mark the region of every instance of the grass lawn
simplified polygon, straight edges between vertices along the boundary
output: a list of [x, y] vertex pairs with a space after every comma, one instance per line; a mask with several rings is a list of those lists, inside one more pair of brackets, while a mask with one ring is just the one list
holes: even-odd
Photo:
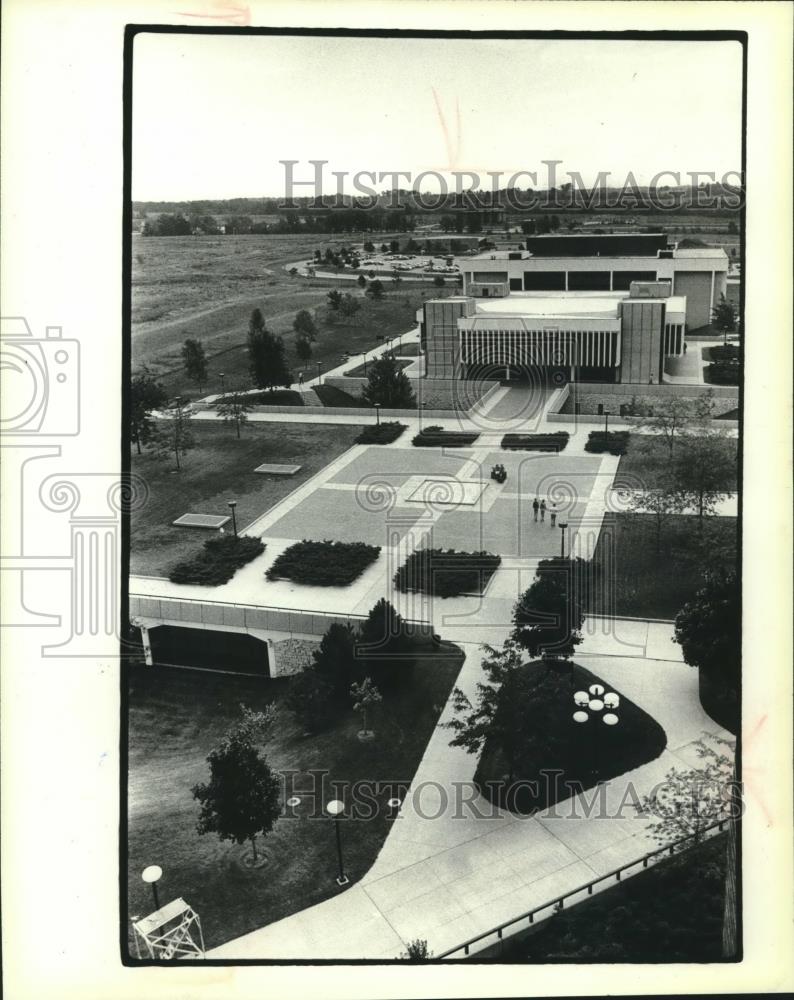
[[[653, 435], [629, 434], [626, 454], [621, 457], [614, 484], [617, 489], [623, 484], [632, 488], [636, 487], [636, 479], [640, 478], [651, 488], [669, 484], [669, 474], [670, 460], [668, 447], [663, 438]], [[737, 472], [724, 485], [725, 490], [731, 492], [737, 491]], [[685, 448], [685, 444], [674, 442], [674, 449]], [[735, 447], [738, 448], [738, 441], [732, 439]], [[733, 468], [738, 470], [738, 465]]]
[[[506, 719], [516, 714], [526, 723], [528, 734], [519, 741], [511, 773], [509, 763], [501, 748], [488, 739], [483, 747], [473, 779], [485, 798], [516, 814], [528, 815], [636, 768], [658, 757], [666, 746], [666, 733], [654, 719], [615, 689], [577, 663], [547, 665], [541, 661], [533, 661], [523, 666], [503, 708]], [[618, 709], [619, 725], [611, 727], [603, 724], [600, 716], [592, 715], [586, 723], [573, 722], [573, 692], [587, 689], [598, 682], [621, 697]], [[560, 775], [545, 780], [544, 771], [560, 771]]]
[[[129, 818], [128, 869], [130, 913], [141, 915], [151, 910], [151, 892], [139, 876], [146, 864], [157, 863], [164, 869], [159, 893], [162, 902], [181, 895], [199, 912], [208, 949], [337, 894], [335, 837], [328, 819], [312, 818], [315, 787], [318, 811], [327, 800], [345, 792], [331, 784], [361, 781], [410, 783], [464, 659], [458, 647], [444, 643], [420, 656], [408, 688], [388, 694], [371, 718], [376, 740], [364, 745], [357, 738], [361, 718], [349, 709], [333, 729], [307, 738], [290, 712], [282, 708], [264, 752], [274, 771], [291, 773], [287, 794], [303, 795], [294, 815], [281, 817], [269, 837], [258, 841], [270, 860], [261, 870], [246, 870], [241, 863], [243, 847], [195, 832], [199, 808], [190, 789], [208, 777], [207, 753], [239, 715], [240, 702], [258, 710], [272, 702], [280, 706], [289, 682], [165, 668], [131, 667], [129, 713]], [[362, 877], [373, 863], [389, 831], [390, 821], [382, 807], [375, 817], [346, 819], [343, 834], [347, 871], [352, 883]], [[390, 787], [374, 793], [380, 807], [396, 792]]]
[[[136, 574], [166, 575], [174, 562], [193, 556], [212, 533], [196, 529], [173, 527], [172, 522], [187, 511], [228, 516], [227, 500], [237, 499], [237, 524], [240, 531], [352, 445], [361, 428], [357, 426], [252, 422], [243, 427], [240, 441], [236, 438], [234, 429], [219, 422], [193, 420], [190, 426], [197, 446], [184, 457], [181, 472], [175, 472], [173, 460], [159, 460], [150, 454], [132, 455], [132, 472], [147, 481], [150, 492], [148, 502], [131, 516], [131, 571]], [[253, 469], [265, 462], [302, 465], [295, 476], [273, 476], [254, 473]]]
[[691, 599], [702, 585], [704, 572], [711, 568], [735, 568], [737, 555], [737, 519], [733, 517], [706, 517], [701, 528], [695, 515], [673, 515], [662, 524], [658, 555], [656, 521], [653, 514], [606, 513], [593, 558], [596, 568], [604, 572], [608, 581], [593, 594], [588, 609], [591, 613], [673, 619], [685, 602]]
[[721, 834], [675, 858], [667, 860], [543, 921], [531, 935], [505, 946], [500, 961], [535, 963], [558, 962], [634, 962], [638, 963], [707, 962], [725, 961], [722, 952], [722, 932], [727, 834]]

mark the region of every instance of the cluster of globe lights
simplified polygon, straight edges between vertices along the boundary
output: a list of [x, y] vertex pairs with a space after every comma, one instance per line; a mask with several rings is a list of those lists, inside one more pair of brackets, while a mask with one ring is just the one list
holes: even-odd
[[613, 710], [618, 708], [620, 703], [620, 696], [612, 691], [607, 692], [601, 684], [593, 683], [587, 691], [581, 690], [574, 693], [573, 700], [578, 709], [573, 714], [573, 720], [580, 724], [586, 723], [590, 717], [587, 709], [597, 717], [603, 712], [600, 716], [605, 725], [614, 726], [618, 724], [619, 718]]

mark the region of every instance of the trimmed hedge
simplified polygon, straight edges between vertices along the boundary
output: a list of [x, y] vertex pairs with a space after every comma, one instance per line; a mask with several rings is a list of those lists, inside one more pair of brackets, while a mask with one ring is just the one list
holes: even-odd
[[722, 345], [709, 348], [709, 356], [708, 360], [712, 362], [739, 362], [739, 348], [734, 345]]
[[265, 550], [265, 546], [261, 539], [251, 536], [220, 535], [206, 541], [201, 551], [193, 558], [179, 563], [172, 568], [169, 577], [171, 582], [182, 584], [194, 584], [204, 586], [215, 586], [228, 582], [239, 568], [250, 562]]
[[413, 552], [395, 575], [394, 583], [401, 592], [417, 592], [430, 593], [440, 597], [451, 597], [471, 593], [477, 594], [483, 591], [488, 582], [501, 563], [501, 557], [484, 551], [470, 552], [439, 549], [423, 549]]
[[384, 422], [375, 425], [365, 426], [355, 440], [358, 444], [388, 444], [398, 439], [402, 434], [407, 426], [399, 422], [394, 421], [392, 422]]
[[[251, 405], [263, 405], [296, 406], [301, 407], [305, 405], [303, 396], [299, 391], [288, 389], [276, 389], [272, 391], [266, 390], [255, 393], [246, 393], [242, 398]], [[227, 393], [213, 405], [222, 402], [231, 402], [235, 395]]]
[[729, 361], [713, 362], [707, 366], [705, 370], [705, 378], [708, 383], [719, 385], [723, 385], [738, 386], [740, 379], [741, 367], [738, 362]]
[[311, 541], [305, 540], [294, 544], [280, 554], [265, 574], [268, 580], [288, 579], [300, 584], [319, 586], [347, 586], [360, 576], [379, 556], [380, 547], [361, 543], [349, 543], [326, 541]]
[[333, 386], [324, 384], [313, 386], [314, 391], [325, 407], [352, 407], [365, 408], [369, 405], [359, 397], [355, 397], [344, 391]]
[[501, 448], [508, 450], [520, 450], [550, 452], [560, 452], [567, 446], [570, 436], [568, 432], [561, 431], [544, 434], [521, 434], [513, 433], [505, 435], [501, 442]]
[[433, 425], [424, 429], [412, 439], [412, 445], [419, 447], [465, 447], [474, 443], [479, 436], [479, 432], [448, 431], [437, 425]]
[[624, 455], [627, 450], [630, 431], [609, 432], [607, 436], [604, 431], [594, 431], [589, 434], [588, 440], [585, 445], [585, 451], [598, 454], [607, 452], [616, 456]]

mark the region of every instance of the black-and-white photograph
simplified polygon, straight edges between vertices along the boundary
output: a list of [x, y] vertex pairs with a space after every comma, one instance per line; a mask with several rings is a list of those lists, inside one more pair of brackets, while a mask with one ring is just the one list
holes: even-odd
[[131, 73], [130, 460], [146, 500], [131, 512], [129, 604], [134, 656], [127, 667], [127, 913], [130, 955], [144, 959], [497, 960], [504, 962], [728, 962], [740, 959], [737, 749], [741, 663], [739, 590], [743, 217], [743, 38], [374, 37], [366, 34], [141, 33], [134, 35]]

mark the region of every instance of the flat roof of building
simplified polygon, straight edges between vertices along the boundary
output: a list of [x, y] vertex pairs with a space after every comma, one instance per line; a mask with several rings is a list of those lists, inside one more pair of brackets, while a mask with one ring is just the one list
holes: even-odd
[[[597, 318], [614, 317], [618, 315], [618, 302], [629, 299], [627, 292], [604, 292], [596, 294], [584, 292], [570, 292], [553, 295], [546, 293], [527, 293], [517, 292], [503, 298], [476, 298], [477, 315], [547, 316], [554, 317], [576, 316]], [[650, 300], [645, 298], [630, 301], [663, 301], [670, 313], [686, 313], [686, 299], [682, 295]]]

